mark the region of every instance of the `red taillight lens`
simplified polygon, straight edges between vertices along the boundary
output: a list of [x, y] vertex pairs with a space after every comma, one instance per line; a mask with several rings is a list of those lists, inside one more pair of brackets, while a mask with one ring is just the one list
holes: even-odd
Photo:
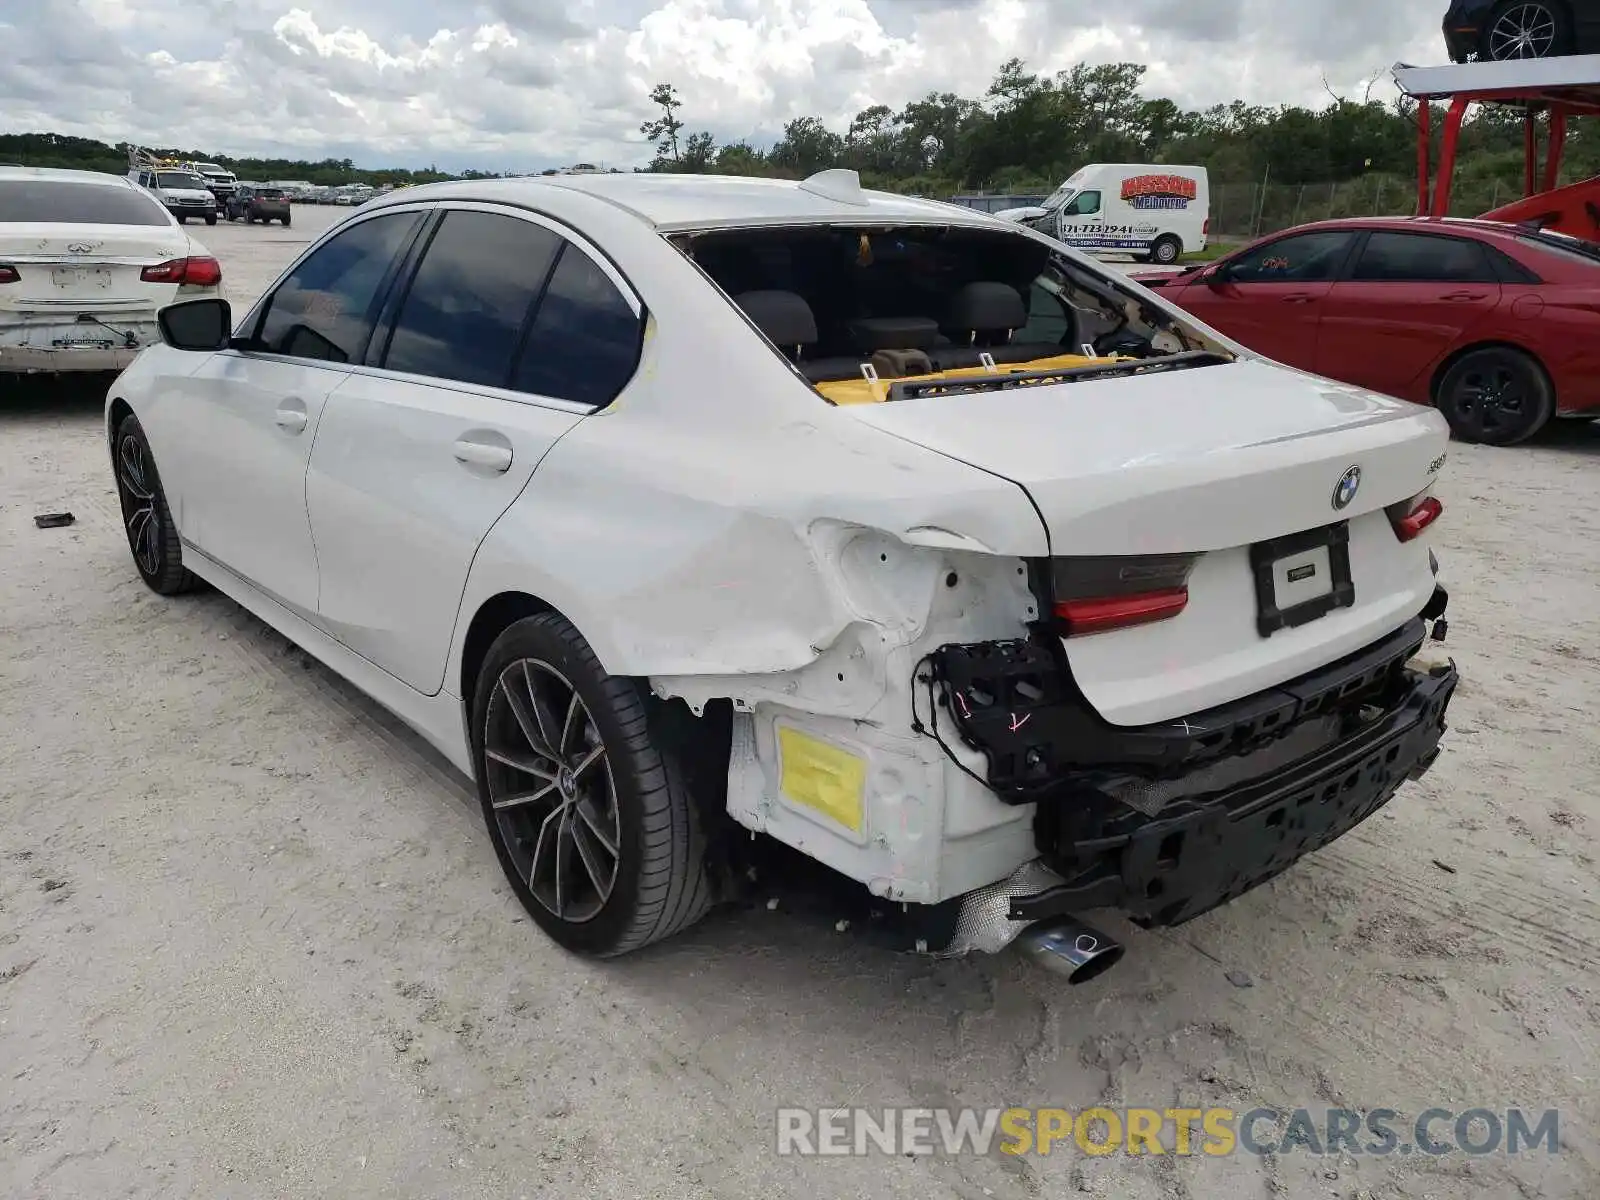
[[1425, 495], [1399, 505], [1391, 506], [1388, 511], [1392, 525], [1399, 541], [1407, 542], [1416, 538], [1442, 515], [1443, 505], [1438, 499], [1430, 495]]
[[1202, 232], [1202, 236], [1209, 236], [1209, 218], [1203, 219]]
[[1198, 555], [1153, 555], [1122, 557], [1062, 558], [1052, 559], [1052, 584], [1054, 592], [1054, 612], [1062, 637], [1085, 636], [1167, 619], [1182, 613], [1188, 602], [1187, 581]]
[[20, 281], [20, 276], [16, 269], [10, 265], [0, 264], [0, 284], [16, 283]]
[[190, 285], [203, 286], [214, 286], [220, 283], [222, 278], [220, 263], [214, 257], [192, 257], [187, 259], [183, 282]]
[[220, 283], [222, 276], [219, 262], [213, 257], [192, 257], [183, 259], [172, 260], [145, 268], [141, 272], [141, 280], [146, 282], [201, 286], [213, 286]]

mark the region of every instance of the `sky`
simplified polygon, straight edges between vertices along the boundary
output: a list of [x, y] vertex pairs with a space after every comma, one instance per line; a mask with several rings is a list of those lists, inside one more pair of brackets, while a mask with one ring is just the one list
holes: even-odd
[[1397, 61], [1442, 63], [1441, 0], [1114, 0], [707, 0], [468, 0], [442, 5], [426, 0], [0, 0], [0, 132], [44, 131], [242, 156], [349, 157], [359, 165], [523, 171], [587, 161], [625, 168], [649, 162], [639, 124], [655, 115], [647, 97], [654, 83], [670, 80], [682, 95], [687, 130], [710, 130], [718, 140], [771, 144], [789, 119], [813, 114], [841, 133], [854, 113], [875, 103], [898, 107], [933, 90], [980, 98], [1001, 63], [1016, 55], [1037, 72], [1059, 71], [1077, 62], [1135, 61], [1147, 65], [1146, 91], [1195, 108], [1228, 101], [1321, 105], [1332, 90], [1357, 99], [1376, 75], [1375, 99], [1396, 94], [1386, 69]]

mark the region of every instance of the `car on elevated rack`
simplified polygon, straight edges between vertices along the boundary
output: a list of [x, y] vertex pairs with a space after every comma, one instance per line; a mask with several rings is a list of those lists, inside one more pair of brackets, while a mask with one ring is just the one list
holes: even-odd
[[0, 168], [0, 374], [115, 370], [132, 361], [143, 347], [159, 341], [157, 310], [176, 301], [216, 296], [220, 293], [221, 269], [215, 258], [185, 232], [157, 199], [130, 181], [99, 172], [36, 168]]
[[1122, 949], [1075, 918], [1080, 908], [1117, 906], [1148, 925], [1176, 924], [1246, 891], [1366, 819], [1434, 761], [1457, 674], [1426, 640], [1443, 638], [1445, 599], [1429, 544], [1448, 429], [1436, 412], [1274, 365], [1043, 234], [945, 204], [864, 191], [853, 172], [828, 171], [804, 181], [624, 174], [449, 182], [378, 197], [315, 241], [237, 322], [223, 300], [173, 305], [161, 315], [166, 339], [123, 374], [107, 398], [106, 433], [137, 572], [162, 595], [208, 580], [397, 713], [475, 779], [487, 827], [512, 888], [540, 926], [567, 948], [616, 955], [685, 928], [719, 900], [799, 894], [858, 915], [849, 927], [942, 955], [1021, 944], [1077, 981], [1113, 963]]
[[1298, 368], [1415, 402], [1436, 405], [1461, 439], [1504, 445], [1531, 438], [1555, 416], [1600, 417], [1600, 247], [1552, 232], [1525, 229], [1495, 221], [1439, 218], [1361, 218], [1297, 226], [1177, 275], [1136, 277], [1186, 310], [1262, 354]]
[[1547, 58], [1567, 55], [1600, 53], [1600, 0], [1451, 0], [1442, 25], [1449, 58], [1454, 62]]

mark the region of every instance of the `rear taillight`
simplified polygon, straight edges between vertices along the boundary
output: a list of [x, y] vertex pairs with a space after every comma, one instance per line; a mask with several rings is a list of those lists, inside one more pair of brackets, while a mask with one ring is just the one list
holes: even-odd
[[1203, 220], [1202, 229], [1202, 237], [1209, 237], [1209, 219], [1208, 217]]
[[1386, 510], [1398, 540], [1403, 543], [1413, 540], [1434, 523], [1443, 513], [1442, 503], [1435, 497], [1425, 492], [1406, 501], [1390, 506]]
[[146, 282], [201, 286], [213, 286], [220, 283], [222, 276], [219, 262], [214, 257], [191, 257], [182, 259], [177, 259], [144, 268], [141, 272], [141, 280]]
[[1187, 582], [1198, 554], [1113, 557], [1056, 558], [1051, 560], [1054, 612], [1060, 634], [1067, 637], [1101, 633], [1167, 619], [1182, 613], [1188, 602]]
[[20, 276], [17, 270], [12, 266], [4, 264], [0, 264], [0, 284], [16, 283], [20, 281]]

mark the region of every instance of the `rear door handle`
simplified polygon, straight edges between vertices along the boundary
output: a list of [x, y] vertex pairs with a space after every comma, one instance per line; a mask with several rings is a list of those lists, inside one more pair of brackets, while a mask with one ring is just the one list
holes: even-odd
[[1306, 293], [1297, 293], [1284, 296], [1283, 301], [1287, 303], [1309, 303], [1318, 298], [1315, 295]]
[[1460, 291], [1443, 295], [1442, 299], [1446, 301], [1467, 301], [1480, 300], [1487, 297], [1487, 293], [1481, 293]]
[[510, 446], [469, 438], [461, 438], [454, 442], [454, 457], [465, 465], [485, 468], [498, 474], [508, 470], [513, 460], [513, 452]]

